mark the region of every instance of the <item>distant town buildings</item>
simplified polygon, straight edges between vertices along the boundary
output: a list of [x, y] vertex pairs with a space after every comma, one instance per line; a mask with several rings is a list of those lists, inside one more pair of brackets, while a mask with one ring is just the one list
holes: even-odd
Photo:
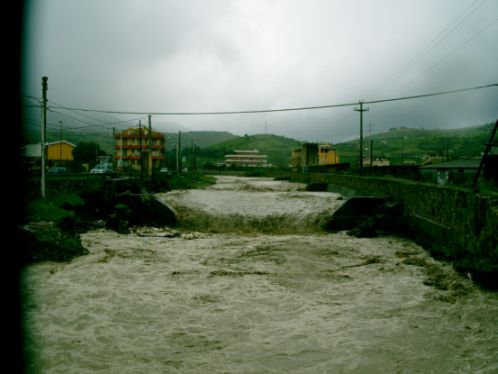
[[383, 167], [390, 166], [390, 161], [386, 159], [383, 159], [379, 158], [371, 160], [371, 159], [367, 157], [368, 158], [364, 158], [363, 162], [363, 166], [366, 167], [372, 167], [370, 166], [377, 167]]
[[160, 132], [154, 131], [149, 132], [148, 128], [130, 128], [120, 132], [116, 132], [114, 136], [115, 140], [115, 159], [117, 162], [117, 167], [118, 171], [124, 169], [139, 171], [143, 168], [148, 168], [157, 169], [161, 167], [165, 159], [165, 134]]
[[254, 149], [255, 150], [235, 150], [233, 154], [229, 154], [225, 155], [225, 160], [224, 162], [227, 167], [235, 166], [242, 167], [269, 167], [269, 166], [266, 155], [260, 154], [258, 150]]
[[62, 163], [70, 161], [73, 161], [73, 149], [77, 146], [73, 144], [64, 140], [60, 141], [52, 142], [46, 144], [46, 153], [48, 161], [52, 161], [58, 163]]
[[22, 147], [21, 148], [21, 154], [23, 157], [36, 159], [37, 158], [41, 158], [41, 145], [39, 144], [28, 144]]
[[431, 180], [440, 185], [444, 185], [452, 183], [462, 183], [466, 180], [470, 180], [474, 178], [480, 163], [480, 159], [463, 159], [459, 160], [455, 160], [433, 164], [426, 165], [419, 167], [422, 180]]
[[[46, 143], [45, 150], [45, 159], [47, 163], [46, 166], [60, 166], [65, 165], [74, 160], [73, 151], [77, 146], [65, 140], [50, 143]], [[42, 153], [41, 148], [41, 144], [28, 144], [22, 147], [21, 148], [21, 162], [29, 173], [39, 172], [41, 168], [41, 159]]]
[[302, 170], [308, 168], [309, 166], [324, 165], [335, 165], [340, 163], [340, 159], [336, 149], [331, 144], [304, 143], [301, 148], [293, 149], [291, 155], [291, 167], [295, 170]]

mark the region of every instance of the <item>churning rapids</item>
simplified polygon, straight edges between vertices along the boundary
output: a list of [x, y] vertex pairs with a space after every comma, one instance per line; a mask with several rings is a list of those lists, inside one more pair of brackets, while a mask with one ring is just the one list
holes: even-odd
[[125, 236], [105, 229], [82, 234], [83, 244], [91, 253], [65, 264], [44, 262], [27, 267], [23, 274], [23, 309], [26, 331], [28, 373], [421, 373], [498, 373], [498, 293], [479, 290], [469, 279], [454, 272], [450, 266], [432, 259], [425, 250], [410, 241], [396, 237], [356, 238], [343, 233], [329, 233], [319, 228], [343, 202], [339, 195], [326, 192], [303, 192], [302, 185], [260, 178], [218, 177], [218, 183], [207, 189], [170, 192], [156, 196], [176, 209], [181, 227], [175, 230], [138, 228]]

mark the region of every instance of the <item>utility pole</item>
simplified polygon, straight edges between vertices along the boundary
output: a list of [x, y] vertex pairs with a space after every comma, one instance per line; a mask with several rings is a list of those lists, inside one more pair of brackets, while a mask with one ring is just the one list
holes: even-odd
[[363, 108], [363, 101], [359, 101], [360, 108], [354, 108], [354, 111], [356, 111], [360, 112], [360, 150], [359, 154], [360, 162], [359, 167], [360, 165], [360, 175], [362, 175], [363, 171], [363, 112], [368, 111], [369, 111], [369, 108]]
[[449, 161], [450, 159], [450, 138], [446, 138], [446, 161]]
[[179, 173], [181, 169], [181, 162], [180, 158], [181, 152], [180, 153], [181, 143], [181, 131], [179, 131], [178, 136], [178, 141], [176, 153], [176, 167], [177, 173]]
[[117, 147], [116, 132], [116, 128], [117, 127], [113, 126], [112, 131], [112, 136], [114, 144], [114, 151], [115, 149], [114, 156], [115, 165], [116, 167], [116, 172], [117, 170], [117, 158], [118, 160], [117, 153]]
[[60, 125], [60, 148], [59, 146], [60, 150], [60, 157], [59, 159], [62, 164], [62, 121], [59, 121]]
[[374, 169], [372, 169], [373, 167], [373, 140], [371, 137], [370, 142], [370, 165], [372, 171]]
[[46, 130], [47, 98], [47, 90], [48, 84], [47, 86], [48, 77], [42, 77], [42, 118], [41, 141], [41, 194], [42, 198], [45, 198], [45, 169], [46, 147]]
[[151, 120], [151, 116], [149, 113], [148, 118], [148, 133], [149, 131], [148, 138], [149, 143], [148, 168], [148, 177], [149, 181], [151, 180], [152, 172], [152, 135]]
[[191, 138], [191, 170], [195, 170], [195, 159], [194, 140], [195, 139]]
[[123, 158], [124, 160], [123, 145], [123, 131], [121, 131], [120, 134], [120, 156], [121, 156], [118, 164], [120, 172], [123, 167], [124, 163]]
[[139, 140], [140, 158], [140, 181], [142, 185], [143, 179], [143, 158], [142, 139], [142, 131], [141, 120], [139, 120]]

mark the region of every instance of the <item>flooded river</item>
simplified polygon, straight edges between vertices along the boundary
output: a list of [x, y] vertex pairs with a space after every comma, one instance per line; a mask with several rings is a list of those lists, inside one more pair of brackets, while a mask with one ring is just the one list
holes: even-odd
[[396, 237], [356, 238], [343, 233], [327, 233], [320, 228], [343, 201], [341, 195], [325, 192], [303, 192], [302, 185], [259, 178], [218, 177], [218, 184], [203, 190], [174, 191], [157, 196], [176, 210], [181, 226], [175, 230], [138, 228], [125, 236], [105, 229], [82, 234], [83, 244], [91, 253], [65, 264], [47, 262], [29, 266], [23, 273], [25, 295], [23, 305], [27, 334], [28, 369], [30, 373], [389, 373], [498, 373], [498, 293], [479, 290], [469, 279], [454, 272], [450, 266], [433, 260], [422, 248], [410, 241]]

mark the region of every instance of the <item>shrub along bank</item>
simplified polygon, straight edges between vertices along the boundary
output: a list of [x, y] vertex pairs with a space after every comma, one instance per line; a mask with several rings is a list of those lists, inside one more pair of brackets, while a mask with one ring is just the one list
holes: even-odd
[[129, 233], [129, 227], [137, 225], [162, 226], [175, 224], [175, 216], [168, 208], [152, 197], [152, 193], [178, 189], [197, 188], [214, 183], [214, 178], [200, 173], [187, 173], [155, 176], [149, 181], [143, 183], [137, 178], [113, 178], [84, 176], [59, 179], [59, 184], [53, 178], [47, 186], [47, 198], [33, 197], [36, 192], [32, 191], [26, 206], [24, 225], [18, 228], [18, 236], [22, 249], [21, 260], [23, 264], [42, 261], [68, 261], [87, 252], [82, 246], [79, 237], [79, 233], [98, 228], [107, 228], [122, 233]]

